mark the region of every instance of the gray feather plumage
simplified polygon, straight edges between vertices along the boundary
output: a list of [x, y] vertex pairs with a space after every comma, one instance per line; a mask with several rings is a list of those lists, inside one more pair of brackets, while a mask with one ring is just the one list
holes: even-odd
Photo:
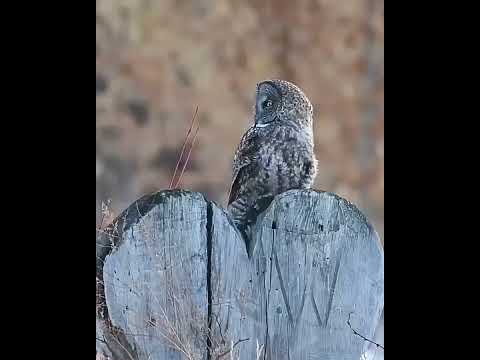
[[257, 91], [255, 111], [255, 124], [247, 130], [241, 140], [234, 157], [233, 166], [233, 179], [228, 204], [228, 210], [237, 226], [248, 243], [250, 225], [254, 223], [259, 213], [266, 209], [275, 196], [290, 189], [307, 189], [311, 187], [317, 173], [317, 161], [315, 157], [312, 126], [313, 120], [313, 109], [311, 103], [301, 89], [291, 83], [281, 80], [272, 80], [262, 82], [257, 85]]

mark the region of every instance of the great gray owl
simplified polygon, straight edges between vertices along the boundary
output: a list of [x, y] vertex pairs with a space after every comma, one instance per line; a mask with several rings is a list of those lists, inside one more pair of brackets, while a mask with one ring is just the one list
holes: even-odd
[[265, 210], [276, 195], [291, 189], [306, 189], [312, 187], [317, 171], [317, 162], [314, 152], [313, 131], [312, 127], [313, 117], [313, 108], [309, 100], [300, 88], [289, 82], [282, 80], [268, 80], [257, 84], [254, 125], [248, 129], [241, 140], [234, 157], [233, 166], [233, 178], [228, 203], [228, 210], [241, 233], [249, 250], [250, 228], [255, 221], [258, 214]]

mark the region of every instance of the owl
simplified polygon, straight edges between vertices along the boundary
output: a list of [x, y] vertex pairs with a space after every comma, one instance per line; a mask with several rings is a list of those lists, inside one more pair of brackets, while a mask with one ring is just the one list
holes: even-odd
[[313, 107], [309, 100], [300, 88], [289, 82], [282, 80], [267, 80], [257, 84], [255, 104], [254, 123], [246, 132], [242, 138], [235, 154], [233, 164], [233, 179], [229, 196], [227, 209], [233, 220], [243, 237], [250, 255], [252, 250], [249, 244], [251, 237], [250, 228], [255, 222], [258, 215], [267, 208], [275, 196], [290, 189], [307, 189], [311, 187], [317, 173], [317, 162], [314, 152], [313, 130], [312, 126], [313, 118]]

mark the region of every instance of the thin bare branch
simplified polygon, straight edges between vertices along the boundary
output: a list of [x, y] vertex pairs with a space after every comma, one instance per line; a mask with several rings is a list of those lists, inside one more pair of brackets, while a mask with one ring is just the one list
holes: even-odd
[[233, 351], [233, 350], [239, 343], [244, 342], [249, 340], [251, 339], [248, 338], [244, 339], [239, 339], [230, 349], [223, 353], [218, 355], [216, 359], [218, 359], [217, 360]]
[[197, 136], [200, 126], [198, 125], [192, 140], [190, 148], [186, 159], [181, 172], [179, 178], [174, 187], [177, 188], [180, 183], [187, 165], [190, 158], [191, 153], [196, 140]]
[[103, 339], [99, 339], [101, 338], [96, 337], [96, 340], [106, 344], [108, 343]]
[[197, 106], [194, 114], [191, 121], [190, 126], [189, 128], [183, 144], [182, 149], [175, 168], [174, 173], [172, 177], [169, 189], [172, 189], [177, 172], [185, 150], [187, 142], [193, 128], [197, 113], [198, 113], [198, 106]]
[[384, 346], [381, 345], [369, 339], [362, 335], [352, 328], [350, 321], [351, 314], [353, 314], [353, 312], [350, 312], [348, 318], [347, 323], [350, 328], [353, 332], [354, 334], [360, 337], [364, 340], [377, 346], [377, 348], [379, 347], [383, 349], [384, 351]]

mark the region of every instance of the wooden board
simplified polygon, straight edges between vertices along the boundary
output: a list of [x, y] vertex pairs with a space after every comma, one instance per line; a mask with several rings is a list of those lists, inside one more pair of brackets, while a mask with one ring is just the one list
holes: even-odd
[[376, 233], [362, 213], [350, 203], [334, 194], [307, 190], [294, 190], [279, 195], [258, 220], [254, 230], [255, 244], [252, 259], [248, 258], [244, 243], [225, 211], [199, 194], [185, 191], [165, 191], [146, 196], [130, 206], [117, 220], [116, 237], [109, 244], [104, 235], [97, 242], [97, 278], [103, 280], [106, 312], [97, 311], [97, 351], [127, 359], [229, 359], [232, 351], [235, 359], [358, 359], [368, 345], [353, 330], [371, 339], [383, 307], [383, 253]]

